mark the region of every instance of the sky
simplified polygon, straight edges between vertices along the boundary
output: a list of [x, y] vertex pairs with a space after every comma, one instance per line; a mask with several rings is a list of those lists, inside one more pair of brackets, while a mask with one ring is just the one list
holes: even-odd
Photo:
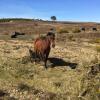
[[100, 22], [100, 0], [0, 0], [0, 18], [36, 18], [36, 19], [38, 18], [48, 20], [50, 20], [51, 15], [52, 16], [56, 16], [57, 18], [57, 20], [62, 21], [80, 21], [87, 22], [85, 21], [92, 22]]

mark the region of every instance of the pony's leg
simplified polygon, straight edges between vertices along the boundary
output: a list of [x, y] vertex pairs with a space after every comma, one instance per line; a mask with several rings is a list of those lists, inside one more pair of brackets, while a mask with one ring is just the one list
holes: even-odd
[[37, 51], [35, 51], [35, 59], [34, 64], [36, 64], [37, 60]]
[[38, 51], [37, 56], [37, 61], [40, 62], [40, 53]]
[[45, 68], [47, 69], [46, 58], [46, 54], [44, 54], [43, 51], [40, 55], [41, 62], [42, 60], [44, 63]]
[[47, 70], [47, 62], [50, 50], [46, 53], [45, 58], [45, 67]]
[[46, 53], [44, 56], [44, 64], [46, 70], [47, 68], [47, 64]]
[[45, 67], [47, 70], [47, 60], [45, 59], [44, 63], [45, 61]]
[[39, 56], [40, 61], [43, 61], [43, 53], [40, 53]]

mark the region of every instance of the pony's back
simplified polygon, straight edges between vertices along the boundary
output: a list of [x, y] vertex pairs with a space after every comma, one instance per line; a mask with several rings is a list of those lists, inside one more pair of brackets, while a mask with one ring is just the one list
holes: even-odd
[[34, 46], [34, 50], [38, 52], [42, 52], [42, 53], [46, 52], [46, 50], [50, 49], [50, 41], [45, 37], [41, 37], [43, 38], [37, 38], [35, 41]]

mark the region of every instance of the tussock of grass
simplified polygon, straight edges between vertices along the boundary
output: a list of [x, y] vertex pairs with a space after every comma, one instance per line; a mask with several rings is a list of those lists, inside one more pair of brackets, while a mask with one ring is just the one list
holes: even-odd
[[99, 52], [100, 52], [100, 46], [96, 46], [96, 51]]
[[18, 84], [17, 88], [19, 89], [17, 90], [24, 91], [29, 91], [30, 89], [30, 87], [28, 85], [21, 83], [19, 84]]
[[100, 39], [96, 39], [92, 42], [96, 43], [100, 43]]
[[61, 29], [57, 32], [60, 33], [69, 33], [67, 29]]
[[74, 33], [80, 33], [81, 31], [81, 30], [77, 28], [71, 31]]
[[100, 39], [98, 38], [94, 39], [93, 39], [88, 42], [90, 43], [94, 43], [92, 44], [96, 43], [100, 43]]

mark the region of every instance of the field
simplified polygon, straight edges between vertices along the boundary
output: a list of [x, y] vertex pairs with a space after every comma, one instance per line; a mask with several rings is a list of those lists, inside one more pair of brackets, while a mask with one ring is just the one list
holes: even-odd
[[[74, 31], [72, 30], [78, 29], [83, 25], [84, 27], [84, 24], [74, 24], [76, 23], [71, 24], [55, 23], [36, 21], [35, 22], [29, 21], [16, 21], [12, 22], [1, 22], [0, 25], [0, 100], [99, 100], [100, 96], [100, 30], [99, 32], [100, 26], [96, 25], [98, 29], [99, 30], [95, 32], [91, 30], [87, 29], [87, 31], [85, 32], [74, 33]], [[33, 50], [34, 45], [33, 44], [35, 38], [41, 35], [43, 35], [51, 29], [49, 28], [54, 28], [56, 32], [56, 47], [51, 49], [51, 50], [48, 61], [48, 70], [44, 69], [42, 62], [40, 63], [34, 64], [33, 60], [35, 59], [30, 57], [29, 49]], [[24, 32], [26, 34], [23, 36], [19, 36], [15, 39], [11, 39], [11, 34], [16, 31], [20, 32]], [[91, 26], [91, 25], [86, 23], [85, 25], [87, 25]], [[63, 28], [64, 32], [61, 32]], [[95, 24], [91, 24], [94, 25], [95, 27]]]

